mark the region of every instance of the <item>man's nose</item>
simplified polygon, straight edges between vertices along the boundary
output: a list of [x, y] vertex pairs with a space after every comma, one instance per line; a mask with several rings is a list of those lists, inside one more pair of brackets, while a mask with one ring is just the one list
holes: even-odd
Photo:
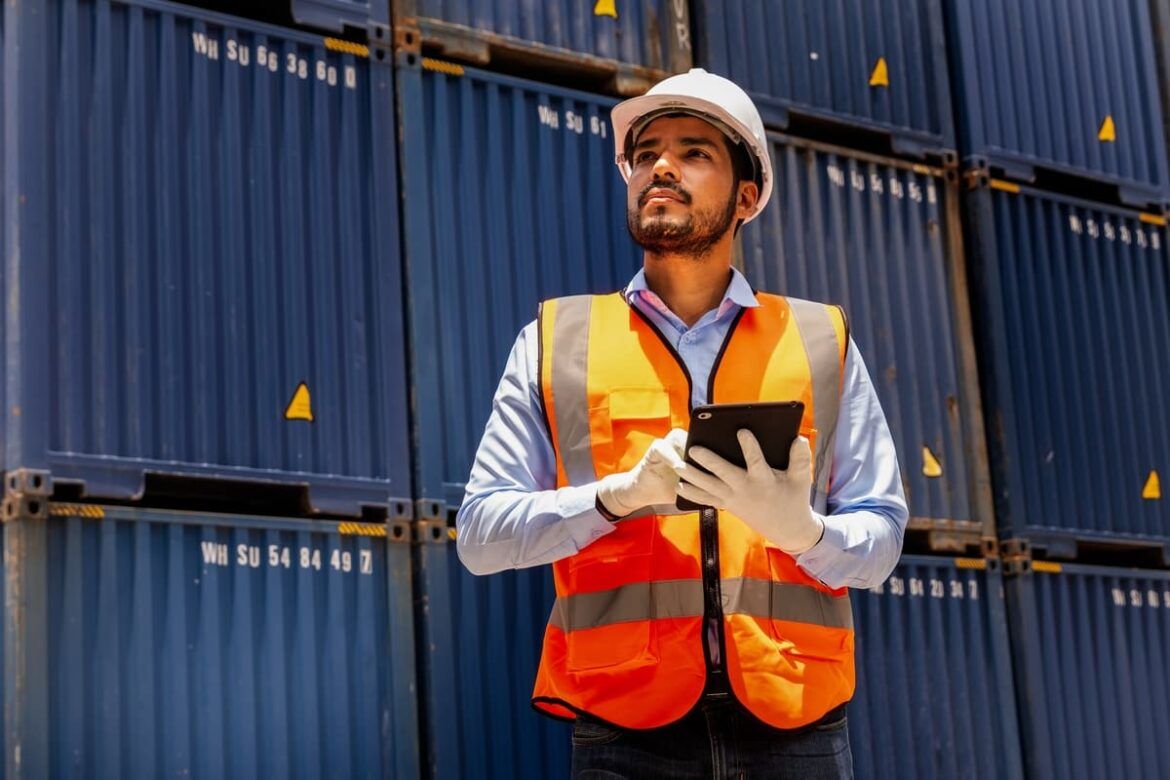
[[673, 182], [679, 182], [679, 171], [672, 155], [665, 153], [657, 158], [652, 170], [652, 176], [654, 181], [669, 180]]

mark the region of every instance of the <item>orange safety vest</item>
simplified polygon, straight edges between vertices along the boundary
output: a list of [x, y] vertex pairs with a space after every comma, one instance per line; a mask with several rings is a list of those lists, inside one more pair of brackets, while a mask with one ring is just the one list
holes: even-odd
[[[574, 555], [553, 563], [556, 599], [548, 624], [532, 702], [541, 712], [570, 720], [581, 712], [627, 728], [649, 729], [674, 722], [689, 712], [703, 694], [708, 675], [725, 675], [733, 694], [762, 721], [783, 729], [809, 725], [852, 697], [855, 681], [851, 608], [846, 589], [830, 589], [801, 570], [792, 558], [726, 510], [680, 513], [672, 505], [644, 509]], [[540, 388], [556, 458], [558, 486], [589, 484], [606, 475], [633, 469], [654, 439], [689, 425], [691, 379], [681, 359], [644, 315], [617, 294], [549, 299], [539, 308]], [[740, 310], [711, 372], [706, 398], [713, 403], [802, 400], [806, 406], [801, 429], [813, 445], [813, 507], [824, 514], [848, 333], [843, 311], [836, 307], [760, 293], [760, 306]]]

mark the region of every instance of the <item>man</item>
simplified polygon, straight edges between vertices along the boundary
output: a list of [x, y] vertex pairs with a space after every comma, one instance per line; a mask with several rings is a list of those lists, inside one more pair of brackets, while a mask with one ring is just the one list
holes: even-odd
[[[580, 777], [848, 777], [852, 773], [844, 707], [854, 691], [853, 634], [847, 587], [872, 587], [885, 579], [898, 559], [907, 512], [892, 440], [864, 364], [838, 307], [756, 293], [730, 264], [734, 233], [761, 212], [772, 194], [773, 176], [762, 120], [747, 94], [727, 80], [695, 68], [613, 108], [618, 165], [628, 183], [628, 228], [644, 252], [644, 267], [621, 293], [547, 300], [517, 340], [502, 378], [457, 521], [459, 557], [474, 574], [553, 563], [557, 597], [546, 633], [532, 704], [548, 715], [573, 720], [573, 774]], [[770, 468], [750, 431], [739, 431], [746, 470], [696, 447], [689, 454], [706, 472], [682, 460], [690, 409], [705, 402], [804, 401], [803, 433], [792, 446], [787, 472]], [[711, 508], [686, 514], [674, 508], [677, 495]]]

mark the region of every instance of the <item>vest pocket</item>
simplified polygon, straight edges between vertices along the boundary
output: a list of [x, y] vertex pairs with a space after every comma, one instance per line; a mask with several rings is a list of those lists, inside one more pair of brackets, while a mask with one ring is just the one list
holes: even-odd
[[852, 645], [851, 633], [844, 629], [841, 611], [849, 608], [848, 601], [843, 604], [831, 595], [807, 583], [812, 580], [796, 564], [792, 557], [769, 542], [764, 543], [773, 582], [786, 583], [783, 587], [773, 587], [769, 607], [772, 639], [787, 649], [783, 652], [802, 658], [839, 662], [850, 652]]
[[650, 587], [654, 516], [619, 521], [618, 529], [595, 542], [570, 560], [568, 576], [571, 595], [566, 604], [566, 662], [568, 670], [579, 672], [620, 667], [634, 668], [656, 663]]
[[605, 428], [610, 440], [610, 466], [613, 471], [626, 471], [634, 467], [646, 452], [653, 441], [669, 432], [671, 423], [670, 398], [662, 387], [617, 387], [612, 389], [605, 398], [604, 407], [591, 410], [591, 415], [598, 415], [605, 418]]

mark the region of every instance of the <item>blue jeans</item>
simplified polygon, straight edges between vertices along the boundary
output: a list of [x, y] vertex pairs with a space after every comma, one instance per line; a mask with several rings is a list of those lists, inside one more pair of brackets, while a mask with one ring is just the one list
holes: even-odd
[[844, 707], [808, 728], [790, 731], [779, 730], [761, 722], [733, 699], [712, 703], [704, 701], [680, 721], [662, 728], [641, 731], [617, 728], [588, 717], [578, 717], [572, 732], [572, 777], [581, 780], [663, 778], [723, 778], [745, 780], [756, 778], [807, 780], [836, 780], [854, 776]]

